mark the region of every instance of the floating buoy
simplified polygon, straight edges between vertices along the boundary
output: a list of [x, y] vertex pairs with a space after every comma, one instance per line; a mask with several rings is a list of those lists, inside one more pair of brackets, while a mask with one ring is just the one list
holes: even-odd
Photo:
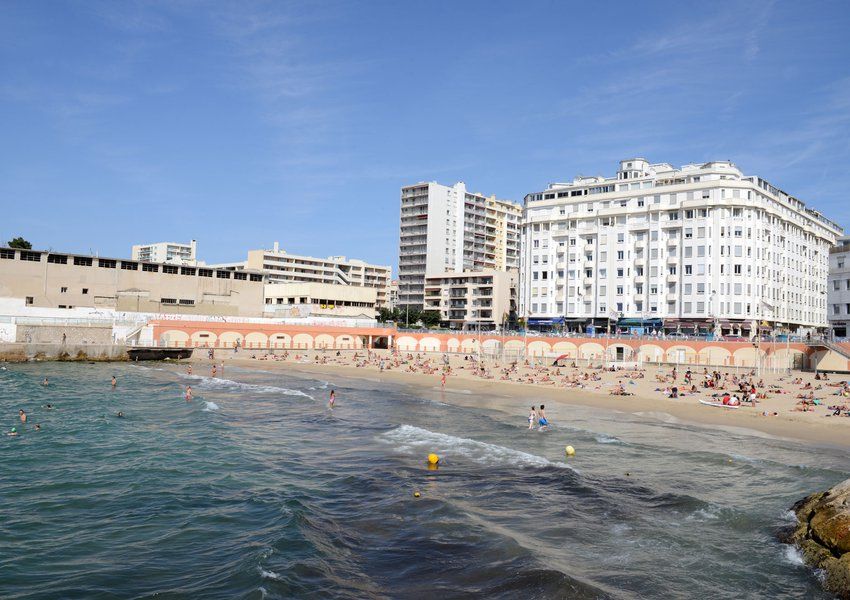
[[427, 458], [429, 464], [434, 465], [438, 464], [440, 459], [438, 455], [437, 455], [433, 453], [429, 454]]
[[419, 498], [421, 494], [417, 491], [416, 490], [413, 494], [413, 495], [415, 498]]
[[571, 446], [569, 445], [565, 447], [565, 453], [567, 456], [571, 456], [575, 455], [575, 449]]

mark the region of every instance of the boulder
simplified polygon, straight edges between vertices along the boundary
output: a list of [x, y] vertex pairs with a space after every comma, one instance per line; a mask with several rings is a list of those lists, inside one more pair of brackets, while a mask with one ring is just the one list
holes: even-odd
[[781, 538], [783, 542], [796, 545], [800, 549], [806, 563], [812, 567], [823, 571], [825, 589], [843, 599], [850, 600], [850, 478], [825, 492], [813, 494], [797, 502], [791, 509], [797, 517], [797, 524], [792, 530], [784, 533]]

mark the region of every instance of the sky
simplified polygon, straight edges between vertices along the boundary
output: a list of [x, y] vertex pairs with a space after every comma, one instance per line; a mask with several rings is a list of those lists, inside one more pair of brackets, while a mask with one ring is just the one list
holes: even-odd
[[850, 229], [847, 175], [850, 155], [850, 2], [749, 1], [647, 2], [486, 1], [382, 2], [21, 1], [3, 0], [0, 13], [0, 242], [21, 235], [37, 248], [125, 257], [134, 243], [198, 240], [200, 259], [209, 262], [244, 260], [247, 250], [279, 245], [288, 252], [321, 256], [344, 255], [396, 268], [400, 187], [421, 181], [466, 182], [468, 189], [519, 202], [529, 193], [578, 175], [613, 175], [620, 159], [637, 156], [674, 165], [729, 159], [749, 175], [757, 174]]

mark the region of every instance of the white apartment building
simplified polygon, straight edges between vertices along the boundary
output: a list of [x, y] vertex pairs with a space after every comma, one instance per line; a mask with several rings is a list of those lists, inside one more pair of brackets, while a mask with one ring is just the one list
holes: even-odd
[[441, 325], [452, 329], [479, 330], [491, 330], [504, 328], [516, 315], [516, 290], [518, 275], [515, 271], [486, 270], [473, 272], [451, 272], [426, 277], [425, 286], [425, 310], [440, 311]]
[[488, 269], [505, 270], [518, 269], [519, 247], [519, 226], [522, 208], [511, 202], [468, 192], [463, 181], [449, 187], [433, 182], [425, 182], [401, 188], [399, 271], [399, 305], [424, 307], [425, 276], [448, 272], [477, 271]]
[[570, 183], [551, 183], [545, 190], [526, 195], [523, 220], [520, 295], [520, 313], [532, 325], [563, 325], [568, 329], [633, 325], [650, 322], [666, 329], [747, 335], [760, 325], [803, 332], [827, 327], [826, 290], [829, 250], [843, 230], [816, 211], [757, 176], [745, 176], [733, 163], [724, 160], [675, 168], [667, 163], [652, 164], [637, 158], [621, 161], [615, 177], [577, 177]]
[[348, 259], [344, 256], [333, 256], [321, 258], [292, 254], [280, 249], [278, 242], [274, 242], [272, 249], [250, 250], [246, 261], [242, 262], [218, 264], [214, 267], [235, 270], [247, 269], [264, 272], [268, 284], [285, 283], [321, 283], [345, 286], [359, 286], [375, 288], [377, 296], [376, 301], [377, 309], [388, 305], [389, 299], [391, 276], [391, 267], [371, 264], [355, 259]]
[[314, 317], [375, 319], [377, 311], [376, 305], [377, 289], [372, 287], [309, 282], [266, 284], [264, 289], [265, 303], [264, 316], [301, 318]]
[[131, 254], [132, 260], [147, 262], [154, 262], [184, 265], [196, 265], [197, 261], [196, 252], [197, 248], [197, 244], [195, 240], [191, 240], [188, 244], [184, 243], [168, 242], [160, 242], [151, 244], [137, 245], [132, 246]]
[[848, 336], [848, 325], [850, 325], [850, 236], [839, 238], [837, 245], [831, 249], [829, 259], [829, 279], [827, 289], [828, 316], [829, 326], [833, 336], [843, 338]]

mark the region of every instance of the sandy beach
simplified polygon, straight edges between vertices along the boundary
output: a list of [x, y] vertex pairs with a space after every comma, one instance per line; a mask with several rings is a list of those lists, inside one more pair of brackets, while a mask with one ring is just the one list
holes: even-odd
[[[717, 387], [703, 387], [706, 371], [699, 367], [692, 369], [690, 384], [685, 382], [687, 367], [677, 369], [675, 381], [670, 366], [648, 366], [644, 369], [603, 370], [599, 368], [573, 367], [568, 361], [557, 367], [548, 362], [512, 363], [483, 359], [480, 367], [474, 355], [393, 353], [386, 351], [345, 351], [299, 350], [269, 354], [244, 350], [237, 352], [217, 350], [212, 362], [200, 348], [191, 361], [196, 374], [210, 375], [212, 363], [218, 365], [217, 374], [221, 376], [221, 365], [236, 365], [248, 368], [288, 371], [366, 379], [412, 386], [427, 394], [441, 394], [442, 401], [459, 405], [471, 405], [516, 413], [518, 422], [524, 421], [531, 405], [544, 403], [553, 423], [569, 418], [569, 405], [593, 406], [605, 410], [728, 429], [740, 428], [773, 436], [827, 446], [850, 447], [850, 420], [843, 409], [838, 417], [830, 407], [849, 405], [844, 377], [834, 375], [824, 380], [812, 373], [794, 372], [790, 374], [764, 373], [760, 376], [721, 369], [714, 377]], [[719, 402], [721, 394], [726, 391], [744, 398], [748, 395], [738, 391], [741, 383], [755, 386], [758, 395], [755, 406], [745, 400], [737, 409], [702, 405], [699, 400]], [[679, 392], [678, 397], [667, 397], [674, 386]], [[623, 391], [628, 395], [614, 395], [612, 391]]]

